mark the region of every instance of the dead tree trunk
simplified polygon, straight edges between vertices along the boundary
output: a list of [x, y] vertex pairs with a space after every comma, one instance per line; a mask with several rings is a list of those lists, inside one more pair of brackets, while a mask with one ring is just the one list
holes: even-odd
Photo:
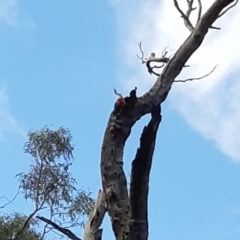
[[[121, 106], [116, 110], [111, 113], [104, 136], [101, 155], [101, 167], [102, 185], [106, 200], [107, 206], [107, 210], [110, 216], [115, 237], [118, 240], [140, 240], [146, 240], [148, 236], [147, 201], [148, 197], [148, 184], [152, 158], [154, 150], [156, 134], [161, 119], [160, 112], [160, 106], [165, 100], [175, 79], [180, 73], [188, 60], [191, 56], [200, 46], [209, 30], [209, 29], [216, 28], [211, 25], [228, 10], [232, 7], [230, 4], [236, 5], [237, 1], [231, 0], [216, 0], [204, 15], [201, 17], [201, 3], [199, 0], [199, 15], [198, 22], [194, 28], [188, 17], [189, 15], [182, 12], [176, 0], [173, 0], [175, 6], [182, 16], [185, 24], [191, 32], [189, 36], [172, 58], [168, 60], [166, 65], [153, 86], [149, 91], [139, 98], [132, 96], [125, 98], [126, 104]], [[132, 172], [130, 188], [130, 194], [128, 194], [127, 183], [125, 174], [123, 170], [123, 152], [125, 143], [131, 132], [132, 126], [143, 116], [150, 113], [153, 115], [147, 127], [144, 128], [141, 138], [140, 147], [132, 164]], [[193, 1], [188, 1], [189, 8]], [[151, 62], [154, 62], [154, 58], [151, 58]], [[160, 62], [158, 58], [155, 62]], [[151, 66], [148, 62], [147, 67]]]

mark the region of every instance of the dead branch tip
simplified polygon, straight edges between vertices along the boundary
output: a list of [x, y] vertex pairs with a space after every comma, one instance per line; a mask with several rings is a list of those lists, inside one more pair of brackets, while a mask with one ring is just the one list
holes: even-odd
[[226, 13], [232, 8], [237, 5], [238, 1], [239, 0], [236, 0], [233, 4], [224, 10], [223, 9], [222, 14], [221, 12], [218, 16], [219, 19], [221, 17]]
[[120, 97], [121, 98], [122, 98], [122, 94], [118, 93], [116, 89], [114, 87], [114, 94]]
[[208, 73], [203, 76], [199, 77], [186, 79], [182, 80], [174, 80], [174, 82], [184, 82], [193, 81], [200, 80], [207, 77], [208, 76], [214, 72], [218, 65], [217, 65], [215, 66], [214, 66], [212, 70]]
[[195, 29], [194, 28], [189, 18], [192, 11], [195, 11], [193, 10], [197, 9], [192, 7], [193, 3], [193, 0], [187, 0], [188, 8], [187, 12], [185, 13], [187, 14], [184, 13], [180, 7], [179, 8], [178, 1], [176, 0], [174, 0], [174, 5], [179, 13], [180, 13], [182, 18], [183, 18], [184, 22], [185, 25], [190, 32], [191, 32]]

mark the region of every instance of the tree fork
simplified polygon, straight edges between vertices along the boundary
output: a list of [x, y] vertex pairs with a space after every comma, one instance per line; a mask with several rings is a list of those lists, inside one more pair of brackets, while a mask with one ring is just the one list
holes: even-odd
[[[123, 168], [123, 152], [125, 143], [131, 132], [131, 128], [137, 120], [146, 114], [152, 112], [153, 108], [160, 105], [166, 98], [176, 77], [178, 76], [189, 58], [200, 46], [204, 39], [209, 29], [219, 16], [224, 8], [234, 2], [234, 0], [216, 0], [203, 16], [202, 16], [197, 25], [190, 35], [166, 65], [161, 74], [151, 89], [141, 97], [137, 99], [138, 101], [130, 111], [124, 111], [120, 114], [115, 115], [111, 113], [105, 132], [103, 142], [101, 156], [101, 168], [102, 184], [106, 199], [107, 206], [107, 210], [111, 218], [113, 231], [117, 240], [123, 240], [128, 239], [129, 234], [130, 214], [130, 207], [129, 200], [126, 177]], [[131, 240], [137, 239], [131, 234]]]

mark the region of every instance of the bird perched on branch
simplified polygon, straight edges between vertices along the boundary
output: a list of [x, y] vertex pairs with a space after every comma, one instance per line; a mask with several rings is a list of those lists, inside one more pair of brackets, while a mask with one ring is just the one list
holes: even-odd
[[129, 102], [134, 103], [138, 100], [137, 99], [136, 95], [137, 87], [136, 87], [132, 90], [131, 91], [129, 95], [129, 97], [125, 97], [125, 102], [127, 103], [131, 103]]
[[149, 56], [148, 60], [156, 58], [155, 57], [155, 53], [153, 52], [151, 52], [150, 57]]
[[115, 103], [114, 108], [114, 113], [117, 114], [120, 110], [126, 103], [125, 99], [123, 98], [122, 94], [118, 93], [116, 89], [114, 89], [114, 93], [119, 97]]
[[126, 111], [130, 110], [130, 108], [134, 107], [137, 100], [136, 93], [137, 87], [135, 87], [132, 91], [131, 89], [130, 95], [124, 98], [123, 98], [122, 94], [118, 93], [115, 88], [114, 91], [114, 93], [119, 97], [115, 103], [114, 108], [114, 113], [116, 114], [120, 112], [123, 107], [126, 108]]

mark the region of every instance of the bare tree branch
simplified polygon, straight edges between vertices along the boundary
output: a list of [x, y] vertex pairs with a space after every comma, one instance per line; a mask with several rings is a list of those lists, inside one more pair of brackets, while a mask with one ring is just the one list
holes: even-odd
[[[165, 46], [163, 50], [161, 55], [162, 57], [166, 57], [169, 51], [167, 51], [168, 47], [169, 46]], [[171, 50], [170, 49], [170, 51], [171, 51]]]
[[159, 105], [153, 109], [151, 119], [148, 125], [144, 127], [140, 140], [140, 146], [137, 151], [135, 158], [132, 162], [131, 180], [130, 187], [130, 204], [131, 208], [130, 221], [131, 222], [130, 227], [132, 230], [130, 233], [129, 239], [135, 239], [144, 240], [148, 238], [148, 202], [149, 182], [149, 178], [152, 162], [153, 155], [158, 127], [160, 123], [161, 119], [161, 110]]
[[[42, 240], [46, 237], [44, 236], [54, 228], [52, 227], [48, 227], [50, 226], [46, 223], [44, 226], [42, 233], [41, 240]], [[52, 220], [53, 214], [51, 214], [50, 218], [50, 222]]]
[[46, 225], [43, 227], [42, 235], [40, 240], [44, 240], [46, 234], [50, 231], [48, 227], [48, 224], [44, 224]]
[[[167, 63], [169, 60], [169, 58], [167, 57], [156, 58], [155, 56], [156, 55], [152, 53], [146, 63], [146, 67], [147, 67], [149, 73], [152, 74], [152, 73], [157, 76], [161, 75], [159, 74], [152, 70], [155, 68], [162, 68], [166, 62]], [[159, 63], [163, 63], [162, 65], [158, 66], [154, 65], [152, 68], [150, 65], [152, 62]]]
[[236, 0], [235, 3], [234, 3], [223, 11], [223, 12], [219, 14], [218, 18], [222, 17], [225, 13], [235, 6], [237, 5], [238, 1], [239, 0]]
[[[142, 46], [141, 41], [138, 45], [141, 52], [141, 56], [140, 58], [137, 54], [137, 57], [143, 62], [141, 63], [146, 64], [147, 69], [150, 74], [153, 74], [157, 76], [160, 76], [160, 73], [155, 72], [153, 69], [158, 69], [163, 68], [165, 64], [169, 62], [170, 58], [171, 57], [167, 57], [168, 51], [167, 52], [167, 47], [165, 47], [160, 58], [158, 58], [156, 57], [154, 52], [151, 53], [149, 57], [150, 58], [144, 58], [144, 53], [142, 49]], [[158, 66], [158, 65], [151, 66], [151, 62], [152, 64], [153, 62], [158, 63], [162, 63], [162, 64]], [[115, 93], [117, 93], [115, 89], [114, 90], [115, 94], [119, 96], [121, 96]], [[189, 65], [184, 65], [184, 67], [189, 67]]]
[[141, 42], [139, 43], [138, 44], [141, 54], [141, 58], [139, 55], [135, 55], [142, 61], [142, 64], [145, 64], [147, 60], [147, 58], [144, 59], [144, 53], [142, 49], [142, 43]]
[[64, 228], [60, 226], [52, 221], [44, 217], [38, 216], [35, 217], [38, 219], [39, 219], [44, 222], [50, 225], [60, 232], [67, 236], [68, 237], [73, 240], [81, 240], [81, 238], [78, 238], [73, 232], [66, 228]]
[[220, 30], [222, 29], [220, 27], [210, 26], [209, 28], [211, 29]]
[[[188, 30], [191, 32], [194, 30], [195, 26], [191, 23], [190, 18], [191, 12], [197, 9], [196, 6], [194, 9], [192, 6], [194, 2], [194, 0], [185, 0], [187, 1], [188, 9], [186, 13], [186, 14], [182, 11], [178, 4], [178, 2], [177, 0], [173, 0], [176, 8], [181, 15], [184, 21], [184, 23]], [[199, 22], [202, 14], [202, 5], [201, 0], [198, 0], [198, 10], [197, 23]], [[219, 30], [222, 28], [211, 26], [209, 28], [217, 30]]]
[[8, 202], [0, 207], [0, 209], [4, 208], [8, 205], [10, 204], [15, 200], [19, 193], [19, 187], [18, 190], [15, 196], [10, 200], [9, 201], [7, 197], [0, 197], [2, 198], [6, 198], [6, 199]]
[[202, 14], [202, 5], [201, 0], [197, 0], [198, 4], [198, 10], [197, 23], [200, 21]]
[[214, 72], [218, 65], [217, 65], [215, 66], [214, 66], [212, 70], [208, 73], [203, 76], [199, 77], [186, 79], [182, 80], [174, 80], [174, 82], [184, 82], [191, 81], [200, 80], [208, 76], [212, 73]]
[[[164, 102], [167, 97], [175, 78], [179, 75], [188, 60], [195, 51], [199, 48], [210, 28], [218, 17], [222, 10], [235, 0], [216, 0], [201, 18], [196, 27], [182, 45], [176, 52], [173, 57], [169, 60], [155, 83], [149, 91], [145, 93], [142, 97], [138, 97], [134, 104], [130, 105], [131, 101], [122, 107], [127, 111], [121, 111], [121, 113], [117, 115], [112, 112], [109, 119], [104, 135], [101, 154], [101, 173], [103, 190], [105, 194], [107, 205], [107, 210], [110, 216], [113, 230], [116, 240], [128, 240], [132, 230], [129, 228], [131, 207], [129, 201], [126, 176], [123, 167], [123, 152], [125, 143], [131, 132], [132, 126], [144, 115], [152, 112], [154, 108]], [[134, 240], [138, 238], [133, 238], [130, 240]]]
[[[168, 52], [166, 50], [167, 48], [165, 47], [160, 58], [156, 58], [155, 54], [153, 51], [150, 55], [149, 58], [144, 58], [144, 53], [142, 49], [142, 42], [138, 43], [139, 48], [141, 53], [141, 57], [137, 55], [137, 56], [142, 62], [142, 64], [146, 64], [147, 69], [150, 74], [155, 74], [153, 75], [159, 76], [160, 74], [155, 72], [153, 69], [158, 68], [158, 69], [163, 67], [169, 60], [168, 56], [167, 58], [166, 56]], [[162, 65], [158, 66], [154, 65], [154, 66], [149, 65], [153, 62], [158, 63], [163, 63]]]
[[186, 15], [190, 22], [190, 16], [192, 12], [192, 11], [196, 10], [196, 6], [194, 9], [193, 6], [194, 0], [187, 0], [188, 9], [186, 13]]
[[123, 98], [122, 94], [121, 94], [118, 92], [117, 91], [114, 87], [114, 94], [121, 98]]
[[184, 23], [185, 25], [190, 32], [191, 32], [195, 29], [194, 28], [189, 18], [191, 11], [195, 9], [191, 9], [190, 7], [192, 6], [192, 2], [194, 1], [187, 1], [188, 3], [189, 8], [188, 10], [187, 15], [182, 11], [178, 4], [178, 1], [177, 0], [173, 0], [174, 2], [174, 4], [176, 8], [181, 15], [182, 19], [183, 17]]

